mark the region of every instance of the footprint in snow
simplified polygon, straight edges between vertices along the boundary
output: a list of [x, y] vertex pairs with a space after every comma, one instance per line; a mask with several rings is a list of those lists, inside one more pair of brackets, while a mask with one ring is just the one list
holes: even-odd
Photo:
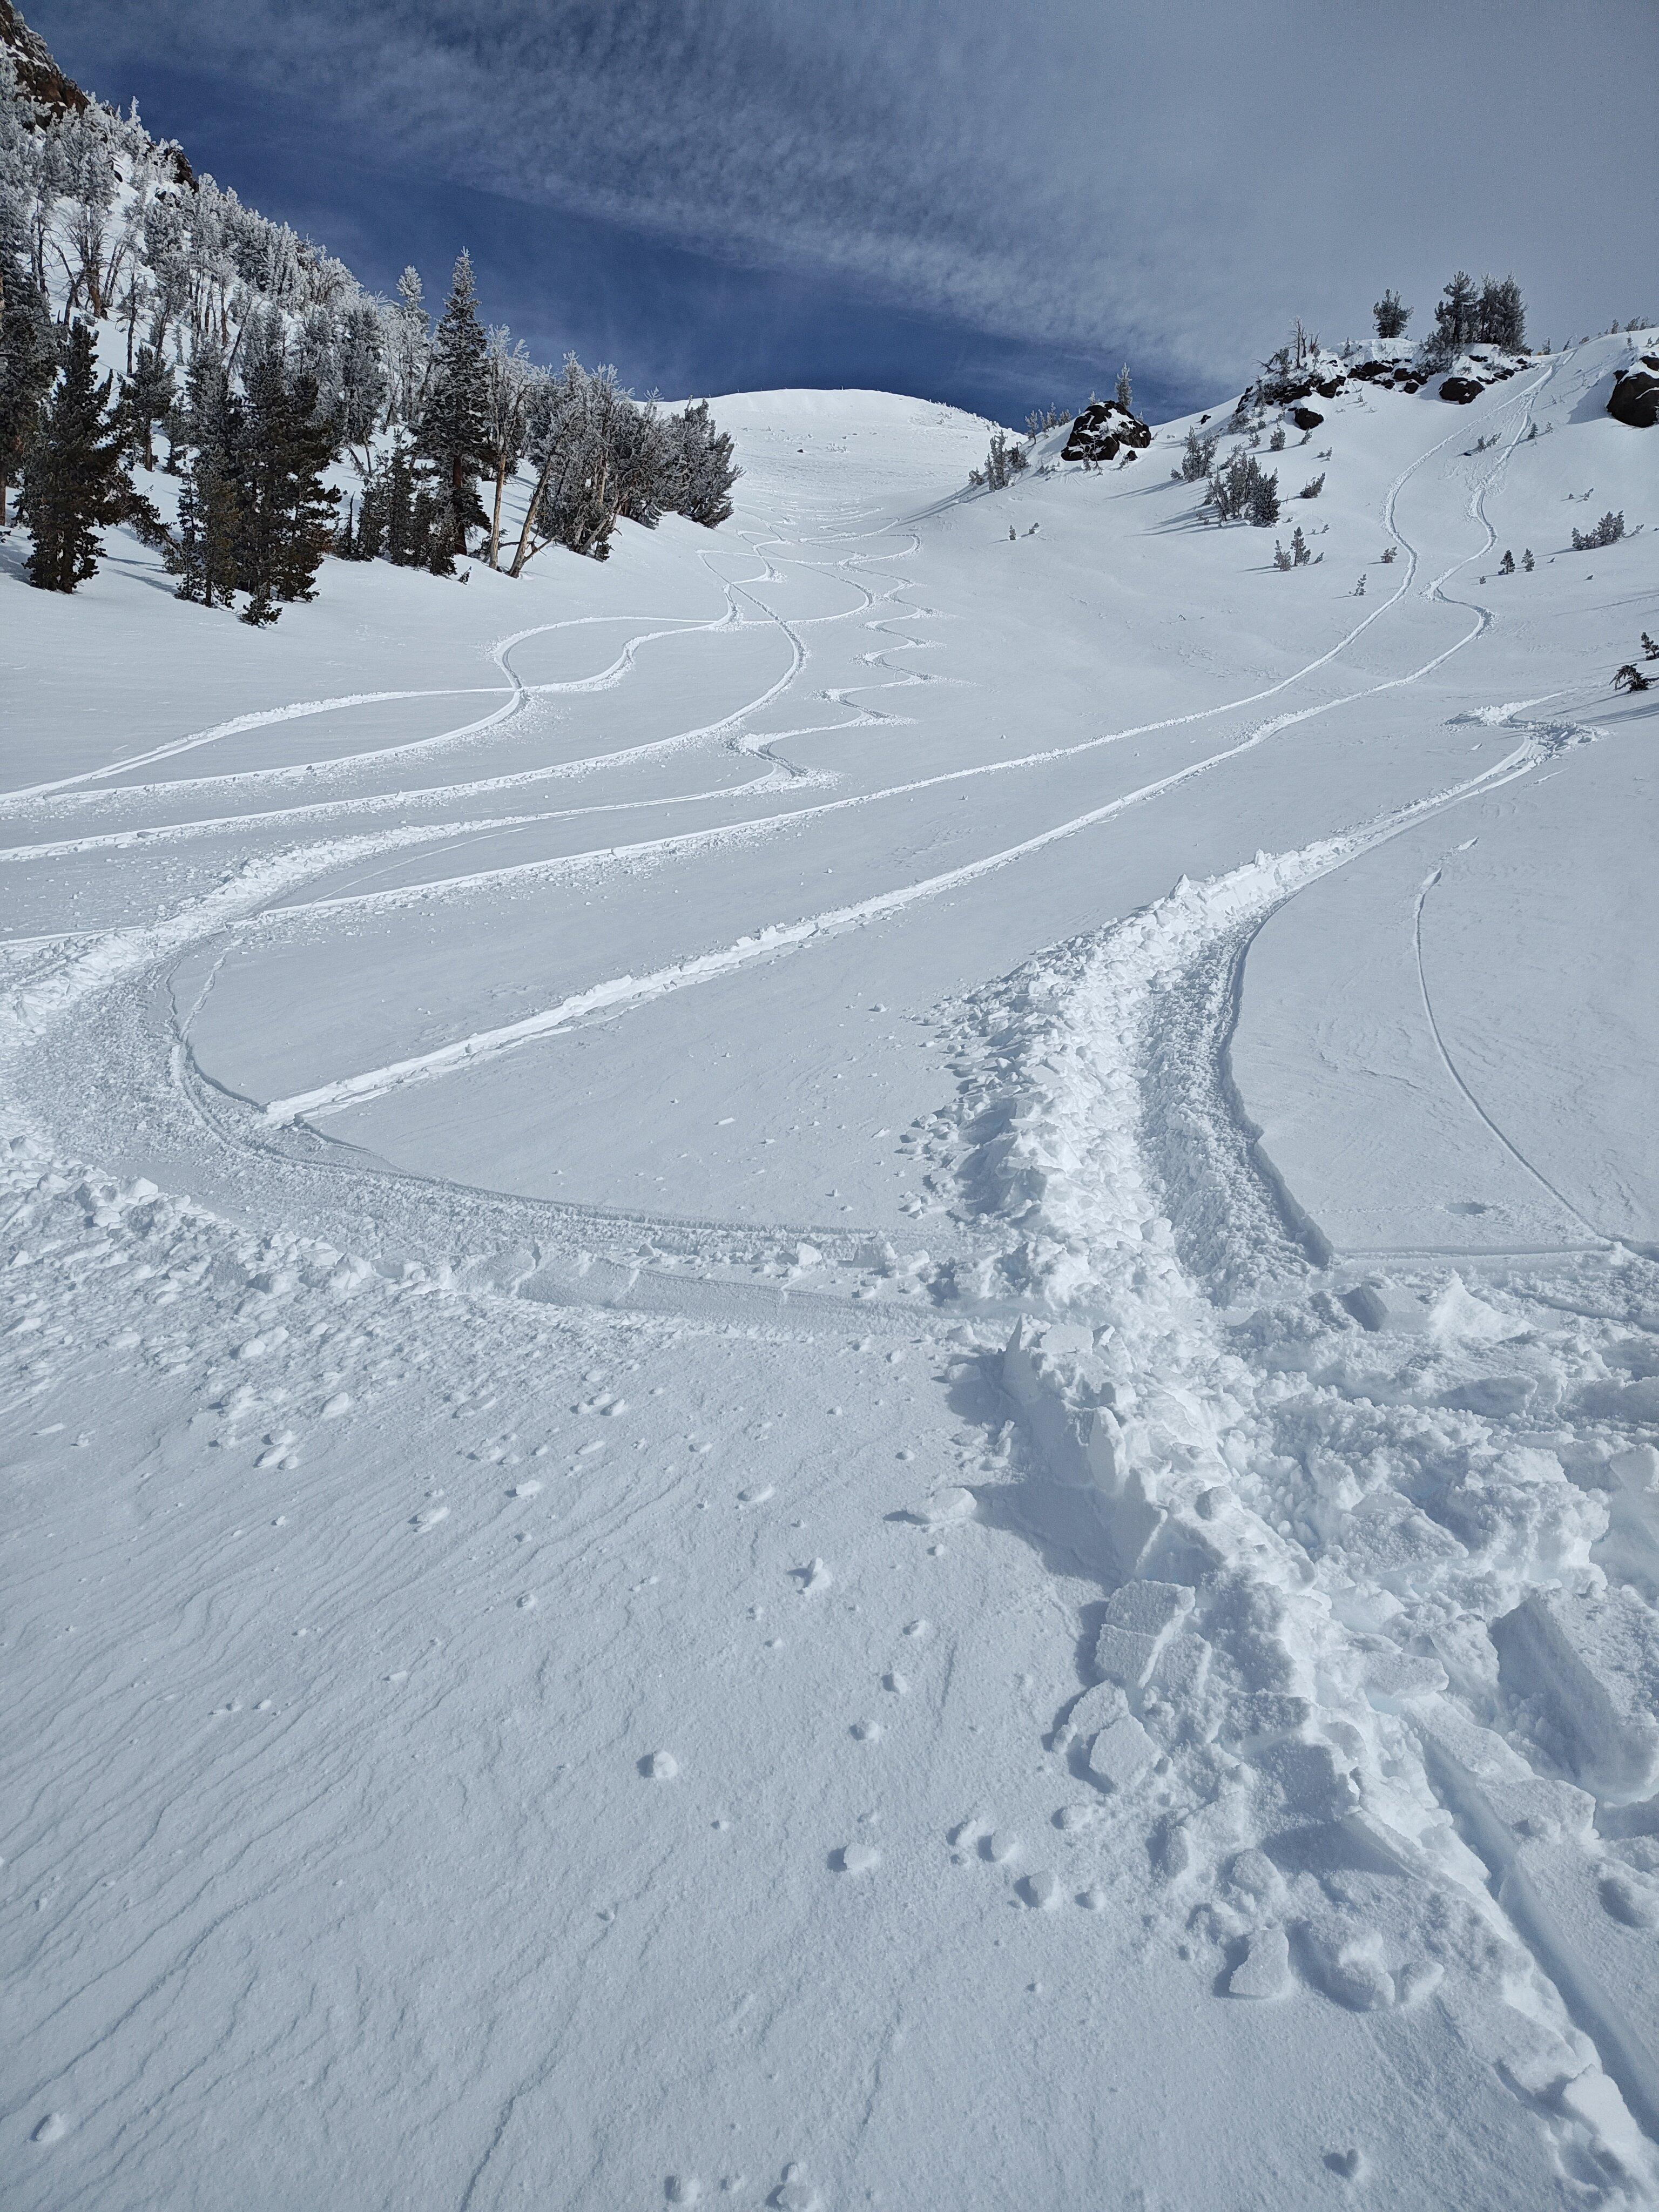
[[535, 1497], [541, 1492], [543, 1486], [539, 1480], [531, 1480], [519, 1483], [514, 1486], [511, 1493], [514, 1498], [526, 1498]]
[[856, 1741], [871, 1742], [879, 1741], [884, 1732], [880, 1722], [873, 1720], [860, 1720], [852, 1724], [850, 1732]]
[[320, 1417], [325, 1419], [333, 1419], [343, 1416], [350, 1407], [352, 1401], [349, 1394], [342, 1392], [331, 1396], [322, 1407]]
[[659, 1751], [642, 1757], [637, 1763], [637, 1770], [643, 1778], [663, 1780], [674, 1778], [679, 1772], [678, 1762], [671, 1752]]
[[1055, 1875], [1047, 1871], [1036, 1871], [1024, 1876], [1018, 1885], [1019, 1893], [1026, 1906], [1038, 1910], [1052, 1910], [1060, 1903], [1060, 1886]]
[[68, 2131], [69, 2122], [64, 2114], [55, 2112], [48, 2114], [41, 2119], [32, 2132], [31, 2141], [37, 2145], [46, 2146], [59, 2142]]
[[438, 1505], [423, 1509], [410, 1517], [410, 1526], [417, 1533], [425, 1533], [448, 1518], [450, 1509], [446, 1505]]
[[738, 1503], [746, 1506], [762, 1504], [770, 1499], [775, 1495], [775, 1486], [770, 1484], [743, 1490], [738, 1494]]
[[833, 1583], [833, 1577], [826, 1563], [820, 1558], [816, 1557], [805, 1565], [790, 1571], [803, 1595], [812, 1594], [828, 1587]]
[[670, 2174], [665, 2180], [665, 2198], [671, 2204], [692, 2204], [699, 2201], [702, 2195], [701, 2181], [694, 2175]]

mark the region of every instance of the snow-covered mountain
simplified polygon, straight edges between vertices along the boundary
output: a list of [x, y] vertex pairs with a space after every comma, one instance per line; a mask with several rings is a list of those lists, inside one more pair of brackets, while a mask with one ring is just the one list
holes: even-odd
[[[9, 1430], [5, 2201], [18, 2207], [769, 2204], [1486, 2207], [1651, 2203], [1659, 2134], [1659, 1204], [1652, 756], [1659, 623], [1659, 435], [1608, 416], [1615, 376], [1656, 349], [1652, 330], [1534, 356], [1451, 406], [1431, 380], [1347, 374], [1332, 395], [1218, 406], [1097, 463], [1045, 432], [1008, 489], [964, 493], [991, 426], [936, 404], [866, 392], [736, 394], [713, 403], [744, 468], [730, 523], [618, 526], [611, 558], [447, 580], [383, 562], [328, 563], [320, 596], [264, 631], [176, 599], [158, 556], [124, 532], [72, 597], [27, 589], [19, 535], [0, 547], [7, 743], [0, 1038]], [[1278, 477], [1280, 521], [1219, 528], [1182, 468], [1190, 432]]]

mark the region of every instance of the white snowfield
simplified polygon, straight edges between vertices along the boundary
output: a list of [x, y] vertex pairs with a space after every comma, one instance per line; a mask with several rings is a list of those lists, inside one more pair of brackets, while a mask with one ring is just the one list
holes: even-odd
[[[32, 593], [0, 544], [6, 825], [0, 857], [7, 1615], [0, 2201], [20, 2212], [738, 2206], [1280, 2211], [1350, 2203], [1475, 2212], [1659, 2202], [1659, 913], [1652, 700], [1610, 687], [1659, 623], [1659, 440], [1605, 417], [1623, 337], [1540, 360], [1467, 407], [1358, 386], [1279, 456], [1279, 531], [1206, 527], [1171, 425], [1127, 468], [1036, 467], [1007, 493], [962, 495], [987, 424], [875, 393], [760, 393], [714, 402], [746, 469], [732, 524], [622, 530], [604, 566], [549, 552], [520, 583], [329, 563], [319, 599], [263, 633], [185, 605], [130, 537], [73, 599]], [[1632, 534], [1587, 555], [1570, 538], [1612, 508]], [[1283, 574], [1269, 556], [1299, 521], [1316, 561]]]

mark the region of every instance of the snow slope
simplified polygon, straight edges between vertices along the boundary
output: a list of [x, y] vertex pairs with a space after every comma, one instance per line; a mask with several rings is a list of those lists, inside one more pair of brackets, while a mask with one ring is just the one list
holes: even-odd
[[0, 2165], [17, 2206], [886, 2204], [1505, 2207], [1651, 2202], [1659, 2191], [1659, 1275], [1655, 1267], [1651, 696], [1608, 689], [1659, 617], [1659, 538], [1574, 556], [1569, 532], [1609, 507], [1659, 521], [1659, 441], [1601, 415], [1622, 339], [1547, 359], [1468, 405], [1357, 389], [1275, 465], [1318, 562], [1280, 574], [1267, 532], [1209, 528], [1172, 471], [1185, 423], [1118, 472], [1047, 463], [1005, 494], [961, 495], [988, 426], [888, 394], [777, 392], [717, 400], [746, 468], [730, 526], [621, 530], [606, 565], [546, 554], [520, 583], [330, 564], [319, 599], [264, 633], [182, 605], [129, 538], [73, 599], [30, 593], [0, 545], [8, 729], [0, 1059], [8, 1247], [5, 1960], [11, 2032]]

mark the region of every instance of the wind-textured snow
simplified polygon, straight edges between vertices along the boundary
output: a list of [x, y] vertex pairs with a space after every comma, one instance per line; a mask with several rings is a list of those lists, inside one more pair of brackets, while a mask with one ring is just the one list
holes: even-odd
[[[746, 468], [731, 525], [621, 530], [606, 565], [550, 556], [520, 583], [340, 564], [270, 633], [180, 605], [130, 538], [72, 599], [27, 592], [9, 547], [1, 1041], [9, 1441], [3, 2201], [21, 2208], [774, 2205], [1502, 2208], [1651, 2203], [1659, 2194], [1659, 1186], [1650, 706], [1609, 686], [1656, 614], [1659, 441], [1604, 416], [1622, 339], [1537, 361], [1465, 407], [1358, 385], [1324, 409], [1306, 568], [1276, 572], [1268, 533], [1203, 525], [1172, 424], [1121, 472], [1070, 468], [1052, 436], [1012, 490], [961, 496], [990, 426], [879, 393], [765, 393], [714, 402]], [[1573, 521], [1613, 507], [1633, 534], [1575, 554]]]

